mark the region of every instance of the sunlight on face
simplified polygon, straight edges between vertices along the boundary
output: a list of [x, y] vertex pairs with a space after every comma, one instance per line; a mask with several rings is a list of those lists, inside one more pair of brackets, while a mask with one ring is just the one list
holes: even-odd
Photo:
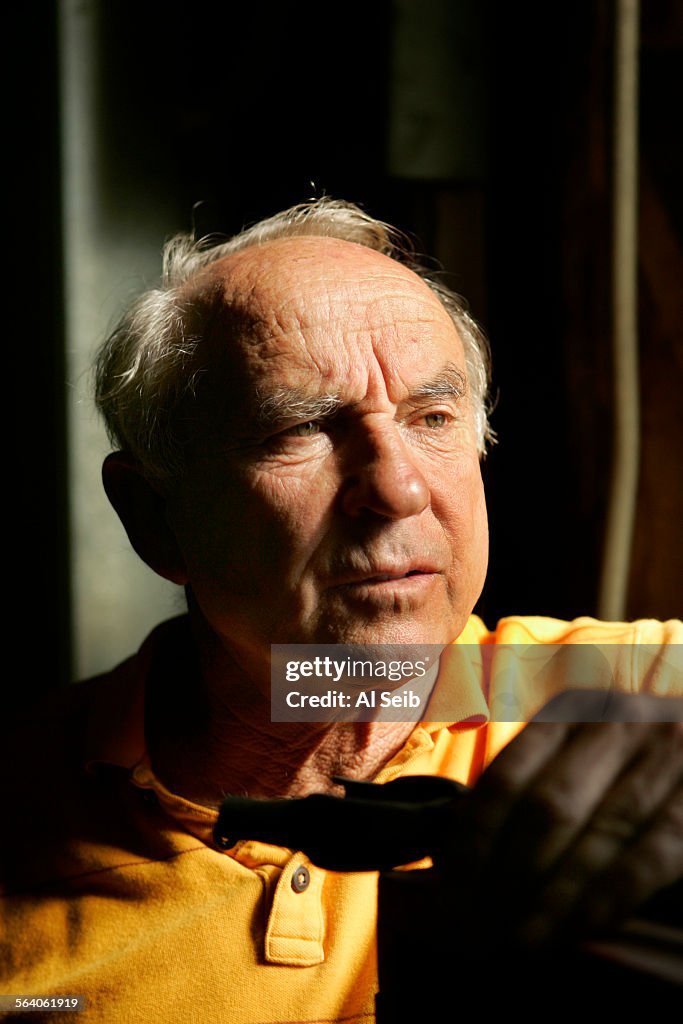
[[188, 582], [203, 616], [227, 649], [251, 657], [268, 655], [270, 643], [329, 643], [448, 642], [460, 633], [483, 586], [487, 557], [486, 513], [462, 345], [451, 319], [428, 287], [411, 271], [383, 255], [349, 242], [301, 237], [249, 248], [212, 266], [210, 283], [221, 286], [228, 311], [241, 310], [242, 330], [234, 337], [232, 313], [217, 317], [209, 341], [215, 365], [200, 415], [203, 441], [191, 450], [188, 471], [168, 513], [186, 562]]

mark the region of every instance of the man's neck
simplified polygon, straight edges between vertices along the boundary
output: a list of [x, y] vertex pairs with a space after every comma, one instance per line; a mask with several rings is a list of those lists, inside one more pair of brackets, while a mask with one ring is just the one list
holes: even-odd
[[378, 722], [313, 725], [309, 723], [273, 723], [270, 719], [270, 702], [222, 649], [200, 631], [179, 632], [176, 648], [154, 669], [147, 696], [146, 733], [151, 762], [156, 774], [167, 788], [193, 802], [216, 807], [228, 793], [258, 797], [300, 797], [316, 792], [341, 792], [332, 780], [334, 775], [369, 781], [399, 751], [414, 728], [414, 723]]

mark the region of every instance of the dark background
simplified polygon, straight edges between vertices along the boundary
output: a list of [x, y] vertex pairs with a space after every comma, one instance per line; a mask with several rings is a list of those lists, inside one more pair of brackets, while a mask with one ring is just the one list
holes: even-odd
[[[611, 411], [609, 278], [613, 4], [607, 0], [579, 0], [571, 4], [451, 3], [439, 50], [453, 46], [455, 77], [463, 82], [460, 119], [446, 147], [472, 146], [474, 155], [457, 174], [416, 177], [390, 161], [390, 126], [402, 117], [392, 85], [396, 71], [395, 5], [389, 2], [230, 4], [100, 0], [97, 7], [99, 137], [93, 157], [101, 175], [103, 223], [155, 203], [168, 219], [167, 229], [229, 232], [315, 193], [349, 199], [414, 235], [420, 250], [438, 256], [491, 338], [498, 403], [492, 421], [500, 440], [485, 462], [492, 540], [490, 576], [478, 610], [490, 625], [504, 614], [595, 615], [610, 460]], [[7, 43], [18, 60], [7, 90], [7, 210], [19, 252], [6, 300], [5, 368], [10, 414], [6, 435], [6, 565], [13, 646], [24, 638], [16, 688], [44, 689], [69, 676], [69, 580], [64, 393], [65, 389], [56, 8], [45, 5], [14, 15]], [[683, 4], [645, 0], [641, 28], [641, 169], [640, 280], [643, 456], [627, 617], [680, 615], [682, 481], [683, 269], [683, 149], [681, 144]], [[477, 11], [475, 30], [463, 58], [459, 16]], [[415, 62], [429, 62], [429, 53], [415, 52]]]

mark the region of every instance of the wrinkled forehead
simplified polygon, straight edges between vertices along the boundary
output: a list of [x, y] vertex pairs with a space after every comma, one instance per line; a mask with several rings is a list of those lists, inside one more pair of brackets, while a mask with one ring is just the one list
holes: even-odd
[[203, 435], [249, 432], [264, 403], [291, 390], [302, 396], [333, 396], [344, 404], [357, 403], [375, 394], [400, 402], [414, 387], [435, 379], [447, 367], [466, 377], [464, 349], [452, 320], [433, 292], [412, 270], [371, 249], [338, 240], [307, 238], [267, 243], [227, 257], [210, 268], [203, 285], [204, 366], [190, 417]]
[[207, 268], [209, 278], [215, 283], [221, 283], [227, 300], [248, 300], [253, 308], [267, 314], [273, 306], [287, 308], [296, 304], [298, 300], [310, 305], [333, 303], [337, 293], [353, 294], [356, 290], [360, 299], [371, 301], [373, 294], [377, 297], [411, 291], [422, 294], [425, 303], [441, 305], [426, 284], [411, 270], [390, 257], [364, 246], [338, 238], [306, 237], [281, 239], [250, 247], [223, 258]]
[[212, 377], [222, 394], [229, 388], [244, 402], [262, 394], [269, 386], [308, 385], [313, 389], [344, 386], [355, 391], [367, 384], [368, 376], [380, 374], [386, 381], [426, 377], [446, 361], [455, 362], [465, 370], [463, 348], [450, 316], [430, 288], [414, 272], [386, 256], [356, 244], [335, 239], [305, 238], [273, 241], [241, 251], [211, 265], [204, 279], [205, 294], [211, 294], [211, 314], [205, 337]]

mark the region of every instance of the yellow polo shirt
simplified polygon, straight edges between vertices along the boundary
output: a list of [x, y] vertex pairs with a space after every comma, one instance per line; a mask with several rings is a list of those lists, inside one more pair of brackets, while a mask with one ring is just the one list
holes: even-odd
[[[159, 626], [136, 656], [108, 675], [72, 688], [16, 724], [3, 746], [0, 861], [0, 993], [19, 997], [84, 996], [87, 1004], [83, 1013], [59, 1013], [59, 1021], [106, 1024], [187, 1024], [270, 1024], [288, 1022], [368, 1022], [374, 1019], [376, 874], [329, 873], [312, 865], [303, 853], [248, 840], [225, 852], [211, 840], [216, 813], [174, 795], [156, 779], [145, 752], [143, 712], [145, 682], [154, 653], [175, 627], [175, 621]], [[375, 781], [384, 783], [401, 775], [440, 774], [471, 784], [521, 726], [522, 721], [555, 693], [577, 683], [572, 653], [553, 662], [552, 672], [534, 658], [537, 645], [599, 645], [599, 673], [608, 662], [610, 685], [626, 690], [682, 695], [679, 659], [671, 658], [671, 644], [683, 644], [682, 623], [605, 624], [587, 618], [568, 623], [539, 618], [507, 618], [492, 632], [473, 616], [463, 634], [447, 653], [429, 711], [437, 717], [446, 707], [450, 720], [420, 723], [396, 756], [380, 772]]]

